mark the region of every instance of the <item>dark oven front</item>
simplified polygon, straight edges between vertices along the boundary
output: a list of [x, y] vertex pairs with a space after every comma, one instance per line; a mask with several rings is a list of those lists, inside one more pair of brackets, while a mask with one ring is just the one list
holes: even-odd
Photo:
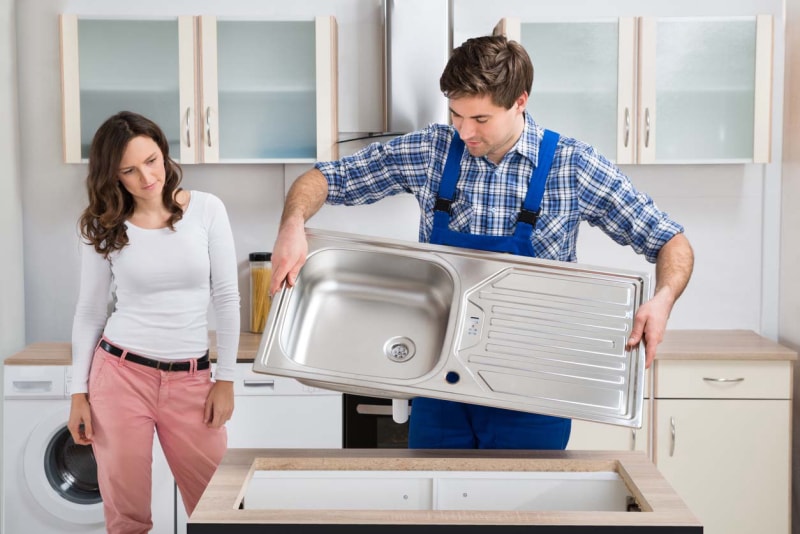
[[343, 444], [344, 448], [408, 448], [408, 422], [401, 424], [396, 423], [392, 417], [392, 400], [388, 399], [362, 396], [350, 394], [344, 394], [343, 411]]

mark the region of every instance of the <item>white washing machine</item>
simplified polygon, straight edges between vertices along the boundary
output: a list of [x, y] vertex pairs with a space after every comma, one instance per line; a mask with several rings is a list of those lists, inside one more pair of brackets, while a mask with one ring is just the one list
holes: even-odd
[[[101, 497], [97, 485], [97, 469], [91, 447], [75, 445], [66, 427], [70, 408], [70, 367], [57, 365], [4, 365], [3, 470], [3, 534], [57, 534], [66, 533], [99, 534], [105, 532]], [[153, 534], [173, 534], [175, 530], [175, 497], [174, 482], [156, 438], [154, 446], [153, 479]]]

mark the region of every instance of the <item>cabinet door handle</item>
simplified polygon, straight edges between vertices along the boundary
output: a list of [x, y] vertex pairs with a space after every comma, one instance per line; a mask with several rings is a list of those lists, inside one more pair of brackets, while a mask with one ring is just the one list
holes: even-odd
[[191, 149], [190, 132], [190, 114], [191, 108], [187, 107], [185, 115], [185, 125], [186, 143], [187, 147]]
[[629, 143], [630, 125], [630, 113], [629, 108], [626, 107], [625, 110], [625, 116], [624, 114], [625, 119], [624, 142], [624, 147], [627, 148]]
[[671, 437], [670, 452], [669, 454], [671, 458], [674, 454], [676, 442], [676, 425], [674, 417], [670, 417], [670, 427]]
[[636, 450], [636, 446], [637, 432], [635, 429], [632, 429], [632, 434], [631, 451], [635, 451]]
[[206, 128], [206, 136], [208, 148], [212, 146], [211, 134], [210, 115], [211, 112], [210, 107], [207, 107], [206, 112], [206, 122], [205, 120]]
[[703, 380], [705, 381], [719, 383], [733, 383], [742, 382], [746, 379], [744, 377], [734, 378], [720, 378], [704, 377]]
[[650, 128], [651, 124], [649, 108], [645, 108], [645, 148], [649, 147]]

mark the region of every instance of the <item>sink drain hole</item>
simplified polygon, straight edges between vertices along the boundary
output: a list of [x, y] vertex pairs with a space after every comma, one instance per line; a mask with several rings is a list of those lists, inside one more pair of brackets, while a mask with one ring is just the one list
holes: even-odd
[[384, 345], [384, 352], [391, 361], [400, 363], [410, 360], [415, 354], [416, 350], [415, 345], [412, 340], [406, 337], [392, 337]]

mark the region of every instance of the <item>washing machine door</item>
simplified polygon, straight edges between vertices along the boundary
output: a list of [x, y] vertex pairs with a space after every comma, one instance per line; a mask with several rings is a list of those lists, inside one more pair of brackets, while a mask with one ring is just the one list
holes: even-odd
[[75, 445], [67, 428], [69, 408], [67, 407], [56, 411], [41, 421], [30, 435], [24, 451], [24, 476], [31, 493], [44, 510], [65, 521], [75, 524], [85, 525], [103, 522], [102, 500], [97, 481], [97, 468], [91, 446]]

